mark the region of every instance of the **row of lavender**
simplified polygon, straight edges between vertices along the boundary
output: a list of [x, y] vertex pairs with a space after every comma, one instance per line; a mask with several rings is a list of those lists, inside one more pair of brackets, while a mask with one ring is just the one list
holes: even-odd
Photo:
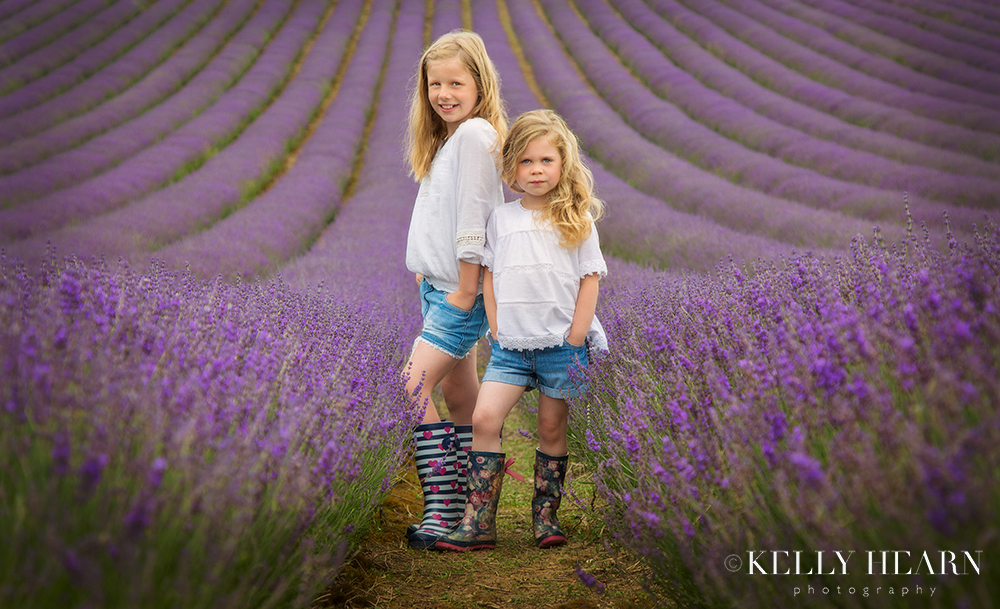
[[351, 546], [362, 536], [400, 464], [415, 418], [399, 379], [403, 338], [394, 321], [336, 301], [303, 294], [275, 281], [251, 284], [203, 281], [156, 264], [143, 271], [51, 257], [39, 273], [0, 259], [0, 346], [2, 369], [0, 424], [0, 530], [6, 550], [0, 554], [0, 604], [6, 607], [96, 606], [105, 607], [305, 607], [339, 571]]
[[[7, 551], [0, 561], [0, 603], [4, 606], [180, 606], [203, 607], [304, 606], [333, 578], [368, 525], [404, 456], [415, 412], [404, 397], [399, 374], [408, 342], [419, 322], [408, 296], [402, 252], [391, 248], [373, 256], [371, 234], [405, 236], [406, 210], [416, 191], [398, 165], [399, 111], [371, 125], [365, 98], [391, 109], [405, 95], [406, 77], [422, 45], [423, 15], [377, 0], [373, 4], [341, 2], [332, 15], [347, 27], [325, 27], [298, 73], [309, 76], [286, 86], [287, 102], [273, 104], [296, 126], [295, 101], [305, 104], [325, 95], [321, 82], [338, 86], [326, 119], [300, 150], [295, 166], [263, 195], [204, 234], [178, 228], [196, 252], [226, 250], [193, 266], [203, 276], [231, 268], [241, 273], [270, 271], [299, 252], [330, 219], [346, 187], [366, 125], [372, 127], [367, 149], [374, 162], [365, 164], [351, 209], [329, 227], [355, 239], [351, 253], [340, 236], [320, 238], [313, 250], [280, 272], [290, 280], [249, 284], [199, 280], [194, 273], [169, 270], [184, 261], [183, 246], [171, 257], [169, 250], [145, 272], [45, 257], [39, 274], [4, 260], [0, 269], [0, 296], [3, 300], [3, 404], [0, 449], [7, 456], [0, 480], [0, 514]], [[388, 41], [392, 41], [393, 59], [376, 101]], [[393, 211], [364, 205], [365, 192], [369, 198], [395, 206]], [[337, 51], [352, 50], [338, 75]], [[387, 220], [397, 223], [390, 231], [369, 225]], [[231, 150], [246, 152], [257, 139]], [[332, 289], [315, 291], [324, 280]]]
[[748, 265], [721, 265], [715, 273], [670, 278], [646, 269], [615, 267], [605, 286], [599, 314], [616, 348], [590, 368], [588, 398], [571, 405], [571, 449], [592, 471], [611, 537], [646, 563], [654, 596], [666, 605], [708, 607], [994, 607], [1000, 597], [994, 562], [1000, 553], [997, 474], [1000, 468], [1000, 233], [993, 224], [972, 242], [951, 241], [945, 254], [917, 236], [891, 246], [880, 240], [855, 240], [849, 256], [823, 260], [801, 255]]

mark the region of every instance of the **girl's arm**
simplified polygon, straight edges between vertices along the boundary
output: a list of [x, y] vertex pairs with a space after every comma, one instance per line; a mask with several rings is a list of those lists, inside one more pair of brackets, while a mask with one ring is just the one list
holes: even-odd
[[496, 340], [498, 336], [497, 318], [497, 307], [493, 285], [493, 274], [488, 268], [483, 267], [483, 291], [485, 310], [489, 325], [491, 336]]
[[585, 276], [580, 281], [580, 288], [576, 304], [572, 323], [569, 335], [566, 340], [573, 345], [580, 346], [584, 344], [594, 318], [597, 304], [599, 289], [599, 276], [596, 272]]
[[457, 291], [450, 294], [446, 295], [446, 300], [451, 304], [456, 307], [467, 311], [472, 309], [478, 292], [480, 277], [482, 268], [480, 264], [472, 263], [461, 260], [459, 262], [460, 267], [459, 286]]

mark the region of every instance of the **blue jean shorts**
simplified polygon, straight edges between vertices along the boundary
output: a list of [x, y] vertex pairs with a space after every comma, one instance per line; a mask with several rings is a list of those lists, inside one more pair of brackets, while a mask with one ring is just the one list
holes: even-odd
[[565, 341], [560, 346], [541, 349], [519, 351], [503, 349], [496, 340], [491, 338], [491, 357], [483, 377], [483, 381], [492, 381], [521, 386], [525, 386], [528, 390], [536, 388], [549, 397], [560, 399], [576, 398], [585, 387], [581, 385], [584, 371], [588, 365], [587, 345], [575, 346]]
[[482, 295], [477, 295], [471, 310], [465, 311], [447, 302], [446, 293], [431, 286], [425, 279], [420, 283], [421, 312], [423, 319], [423, 327], [420, 338], [435, 348], [457, 359], [463, 359], [489, 329]]

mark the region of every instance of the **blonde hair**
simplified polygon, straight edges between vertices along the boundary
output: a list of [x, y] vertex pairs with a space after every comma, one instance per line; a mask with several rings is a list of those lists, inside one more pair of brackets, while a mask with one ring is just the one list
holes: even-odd
[[407, 146], [412, 175], [418, 182], [429, 172], [433, 159], [447, 137], [447, 128], [445, 123], [434, 111], [428, 99], [428, 84], [427, 71], [429, 63], [457, 57], [473, 77], [478, 95], [477, 103], [469, 118], [480, 117], [488, 121], [499, 134], [494, 152], [498, 154], [507, 130], [507, 115], [500, 92], [500, 78], [495, 66], [488, 56], [482, 38], [476, 33], [463, 30], [456, 30], [440, 36], [424, 51], [419, 64], [415, 85], [411, 92]]
[[502, 178], [513, 190], [520, 193], [524, 192], [516, 183], [516, 168], [528, 145], [539, 138], [547, 138], [550, 144], [558, 150], [561, 158], [561, 170], [559, 182], [548, 194], [548, 201], [541, 211], [541, 220], [550, 222], [561, 237], [560, 245], [569, 248], [578, 246], [590, 236], [593, 222], [599, 219], [604, 213], [604, 203], [593, 195], [594, 185], [593, 176], [580, 157], [578, 140], [563, 119], [552, 110], [542, 109], [523, 113], [513, 122], [503, 148]]

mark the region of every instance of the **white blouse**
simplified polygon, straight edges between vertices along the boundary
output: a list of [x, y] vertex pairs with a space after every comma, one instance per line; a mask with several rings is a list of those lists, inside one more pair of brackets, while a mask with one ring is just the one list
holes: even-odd
[[[523, 207], [519, 200], [499, 206], [489, 218], [486, 235], [486, 250], [483, 263], [493, 274], [493, 285], [497, 306], [497, 340], [504, 349], [521, 350], [540, 349], [562, 345], [570, 331], [582, 278], [594, 272], [603, 278], [607, 273], [607, 266], [600, 249], [596, 225], [592, 226], [591, 234], [579, 247], [568, 249], [559, 244], [559, 234], [549, 225], [536, 220], [536, 213]], [[607, 338], [603, 328], [595, 315], [587, 336], [591, 347], [603, 350], [608, 350]]]
[[421, 181], [409, 227], [406, 250], [406, 266], [412, 272], [422, 274], [434, 288], [451, 294], [459, 288], [459, 260], [481, 265], [484, 252], [486, 222], [492, 210], [503, 203], [501, 172], [494, 149], [499, 134], [487, 120], [478, 117], [465, 120], [437, 152], [429, 172]]

